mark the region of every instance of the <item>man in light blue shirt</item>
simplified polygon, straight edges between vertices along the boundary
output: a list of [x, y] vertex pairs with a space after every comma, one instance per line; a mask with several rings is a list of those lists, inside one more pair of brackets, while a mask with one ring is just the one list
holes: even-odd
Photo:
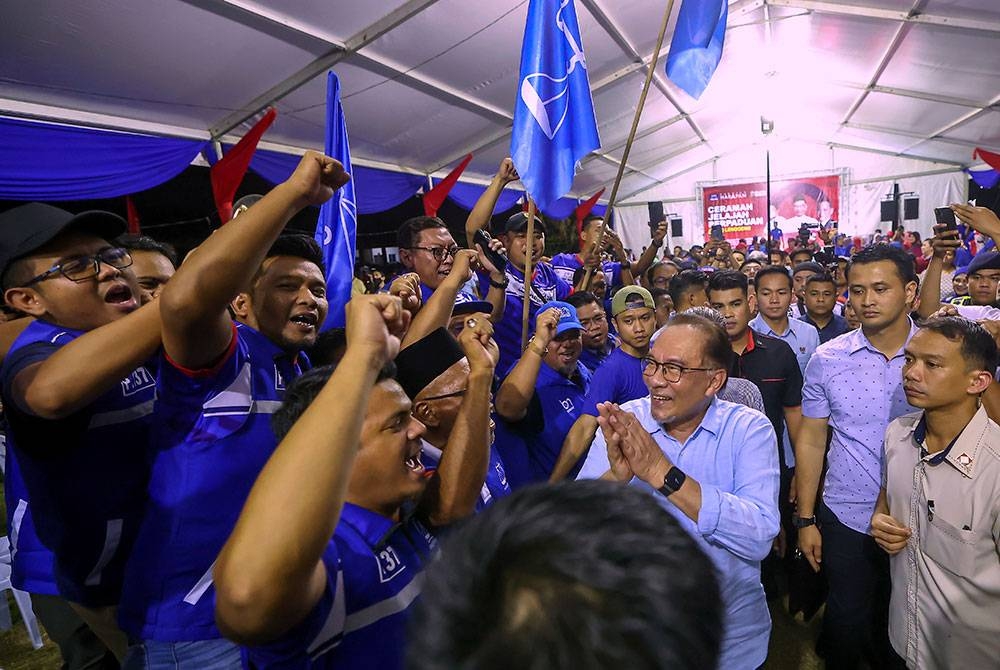
[[[850, 301], [862, 327], [821, 345], [808, 364], [803, 388], [802, 423], [796, 443], [797, 469], [798, 545], [815, 571], [822, 565], [830, 583], [824, 625], [827, 667], [857, 669], [864, 654], [872, 667], [889, 667], [895, 658], [887, 638], [889, 581], [887, 557], [878, 550], [868, 531], [881, 482], [883, 434], [891, 420], [913, 411], [902, 389], [903, 348], [916, 329], [908, 316], [916, 296], [916, 276], [912, 258], [900, 249], [878, 243], [865, 248], [853, 257], [847, 271]], [[828, 429], [832, 429], [822, 500], [818, 500]]]
[[771, 623], [760, 576], [760, 561], [768, 554], [779, 529], [778, 497], [779, 477], [775, 432], [765, 415], [740, 405], [721, 401], [715, 397], [726, 381], [730, 349], [729, 337], [717, 323], [698, 315], [678, 314], [661, 331], [652, 349], [643, 360], [643, 376], [651, 395], [622, 404], [600, 403], [598, 421], [601, 427], [578, 478], [585, 479], [604, 477], [644, 488], [680, 522], [712, 560], [718, 572], [725, 608], [725, 622], [719, 667], [734, 670], [759, 668], [767, 656]]
[[758, 307], [758, 314], [749, 324], [752, 329], [760, 333], [783, 340], [790, 346], [803, 374], [809, 360], [819, 345], [819, 337], [817, 329], [809, 323], [796, 319], [790, 319], [788, 315], [789, 306], [793, 297], [792, 279], [784, 268], [771, 266], [759, 270], [754, 278], [755, 293]]

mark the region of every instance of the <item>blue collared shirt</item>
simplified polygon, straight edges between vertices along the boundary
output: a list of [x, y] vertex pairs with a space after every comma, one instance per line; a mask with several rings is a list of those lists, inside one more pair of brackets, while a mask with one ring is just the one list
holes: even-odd
[[[629, 485], [644, 487], [674, 516], [711, 559], [716, 567], [725, 608], [725, 630], [718, 667], [727, 669], [758, 668], [767, 656], [771, 622], [760, 578], [760, 561], [770, 552], [772, 540], [779, 532], [778, 492], [779, 472], [775, 433], [766, 416], [745, 406], [714, 399], [697, 429], [683, 444], [668, 434], [651, 415], [649, 396], [624, 403], [621, 408], [633, 413], [672, 463], [700, 485], [702, 500], [697, 522], [690, 519], [667, 499], [641, 480], [633, 478]], [[610, 468], [603, 433], [599, 430], [578, 479], [600, 478]]]
[[819, 335], [815, 326], [795, 318], [788, 318], [788, 327], [784, 333], [776, 333], [759, 313], [749, 324], [751, 328], [763, 334], [780, 339], [787, 343], [794, 353], [800, 369], [803, 375], [809, 360], [819, 345]]
[[[828, 418], [832, 436], [827, 457], [828, 467], [824, 483], [823, 501], [842, 523], [860, 533], [867, 533], [880, 487], [883, 437], [888, 424], [898, 417], [916, 410], [907, 402], [902, 386], [903, 346], [889, 359], [870, 343], [860, 328], [820, 345], [807, 367], [803, 388], [802, 416], [809, 418]], [[908, 340], [918, 329], [911, 321]]]

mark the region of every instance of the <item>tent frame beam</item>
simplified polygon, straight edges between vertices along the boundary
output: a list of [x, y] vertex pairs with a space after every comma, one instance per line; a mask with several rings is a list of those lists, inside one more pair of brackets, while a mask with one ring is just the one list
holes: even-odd
[[996, 33], [1000, 33], [1000, 23], [981, 19], [969, 19], [933, 14], [928, 14], [918, 10], [904, 11], [860, 5], [846, 4], [824, 0], [766, 0], [767, 5], [797, 9], [801, 9], [823, 14], [835, 14], [902, 22], [911, 25], [919, 24]]

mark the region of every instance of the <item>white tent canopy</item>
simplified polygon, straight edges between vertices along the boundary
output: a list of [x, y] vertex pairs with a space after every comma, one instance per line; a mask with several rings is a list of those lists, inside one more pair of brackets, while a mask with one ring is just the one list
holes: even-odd
[[[6, 9], [0, 28], [0, 113], [195, 138], [239, 138], [269, 104], [278, 107], [278, 118], [260, 146], [289, 151], [322, 147], [325, 119], [325, 71], [333, 68], [340, 76], [354, 159], [359, 164], [440, 176], [469, 151], [476, 153], [465, 178], [487, 180], [509, 149], [513, 105], [527, 0], [260, 0], [91, 0], [37, 0]], [[924, 198], [918, 230], [929, 231], [931, 207], [965, 196], [964, 173], [975, 146], [1000, 151], [1000, 3], [996, 0], [736, 0], [731, 3], [723, 61], [702, 99], [695, 101], [666, 79], [660, 59], [620, 191], [621, 212], [634, 246], [643, 242], [646, 200], [661, 200], [684, 218], [686, 244], [701, 236], [696, 182], [764, 177], [764, 148], [770, 148], [773, 177], [820, 170], [849, 169], [845, 230], [867, 232], [878, 225], [877, 201], [895, 182]], [[576, 0], [602, 143], [601, 149], [585, 159], [574, 183], [573, 196], [586, 197], [614, 181], [666, 0]], [[762, 114], [775, 121], [775, 133], [764, 139], [759, 126]]]

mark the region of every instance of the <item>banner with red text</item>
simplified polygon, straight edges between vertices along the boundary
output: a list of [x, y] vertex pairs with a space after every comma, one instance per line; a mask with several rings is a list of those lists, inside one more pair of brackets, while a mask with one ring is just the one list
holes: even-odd
[[[803, 225], [814, 231], [820, 227], [836, 226], [840, 213], [841, 173], [771, 181], [771, 218], [776, 221], [783, 237], [784, 245], [798, 234]], [[767, 184], [763, 181], [722, 185], [700, 184], [705, 240], [710, 240], [713, 226], [720, 226], [722, 237], [733, 242], [744, 240], [749, 243], [754, 237], [762, 238], [767, 235]]]

